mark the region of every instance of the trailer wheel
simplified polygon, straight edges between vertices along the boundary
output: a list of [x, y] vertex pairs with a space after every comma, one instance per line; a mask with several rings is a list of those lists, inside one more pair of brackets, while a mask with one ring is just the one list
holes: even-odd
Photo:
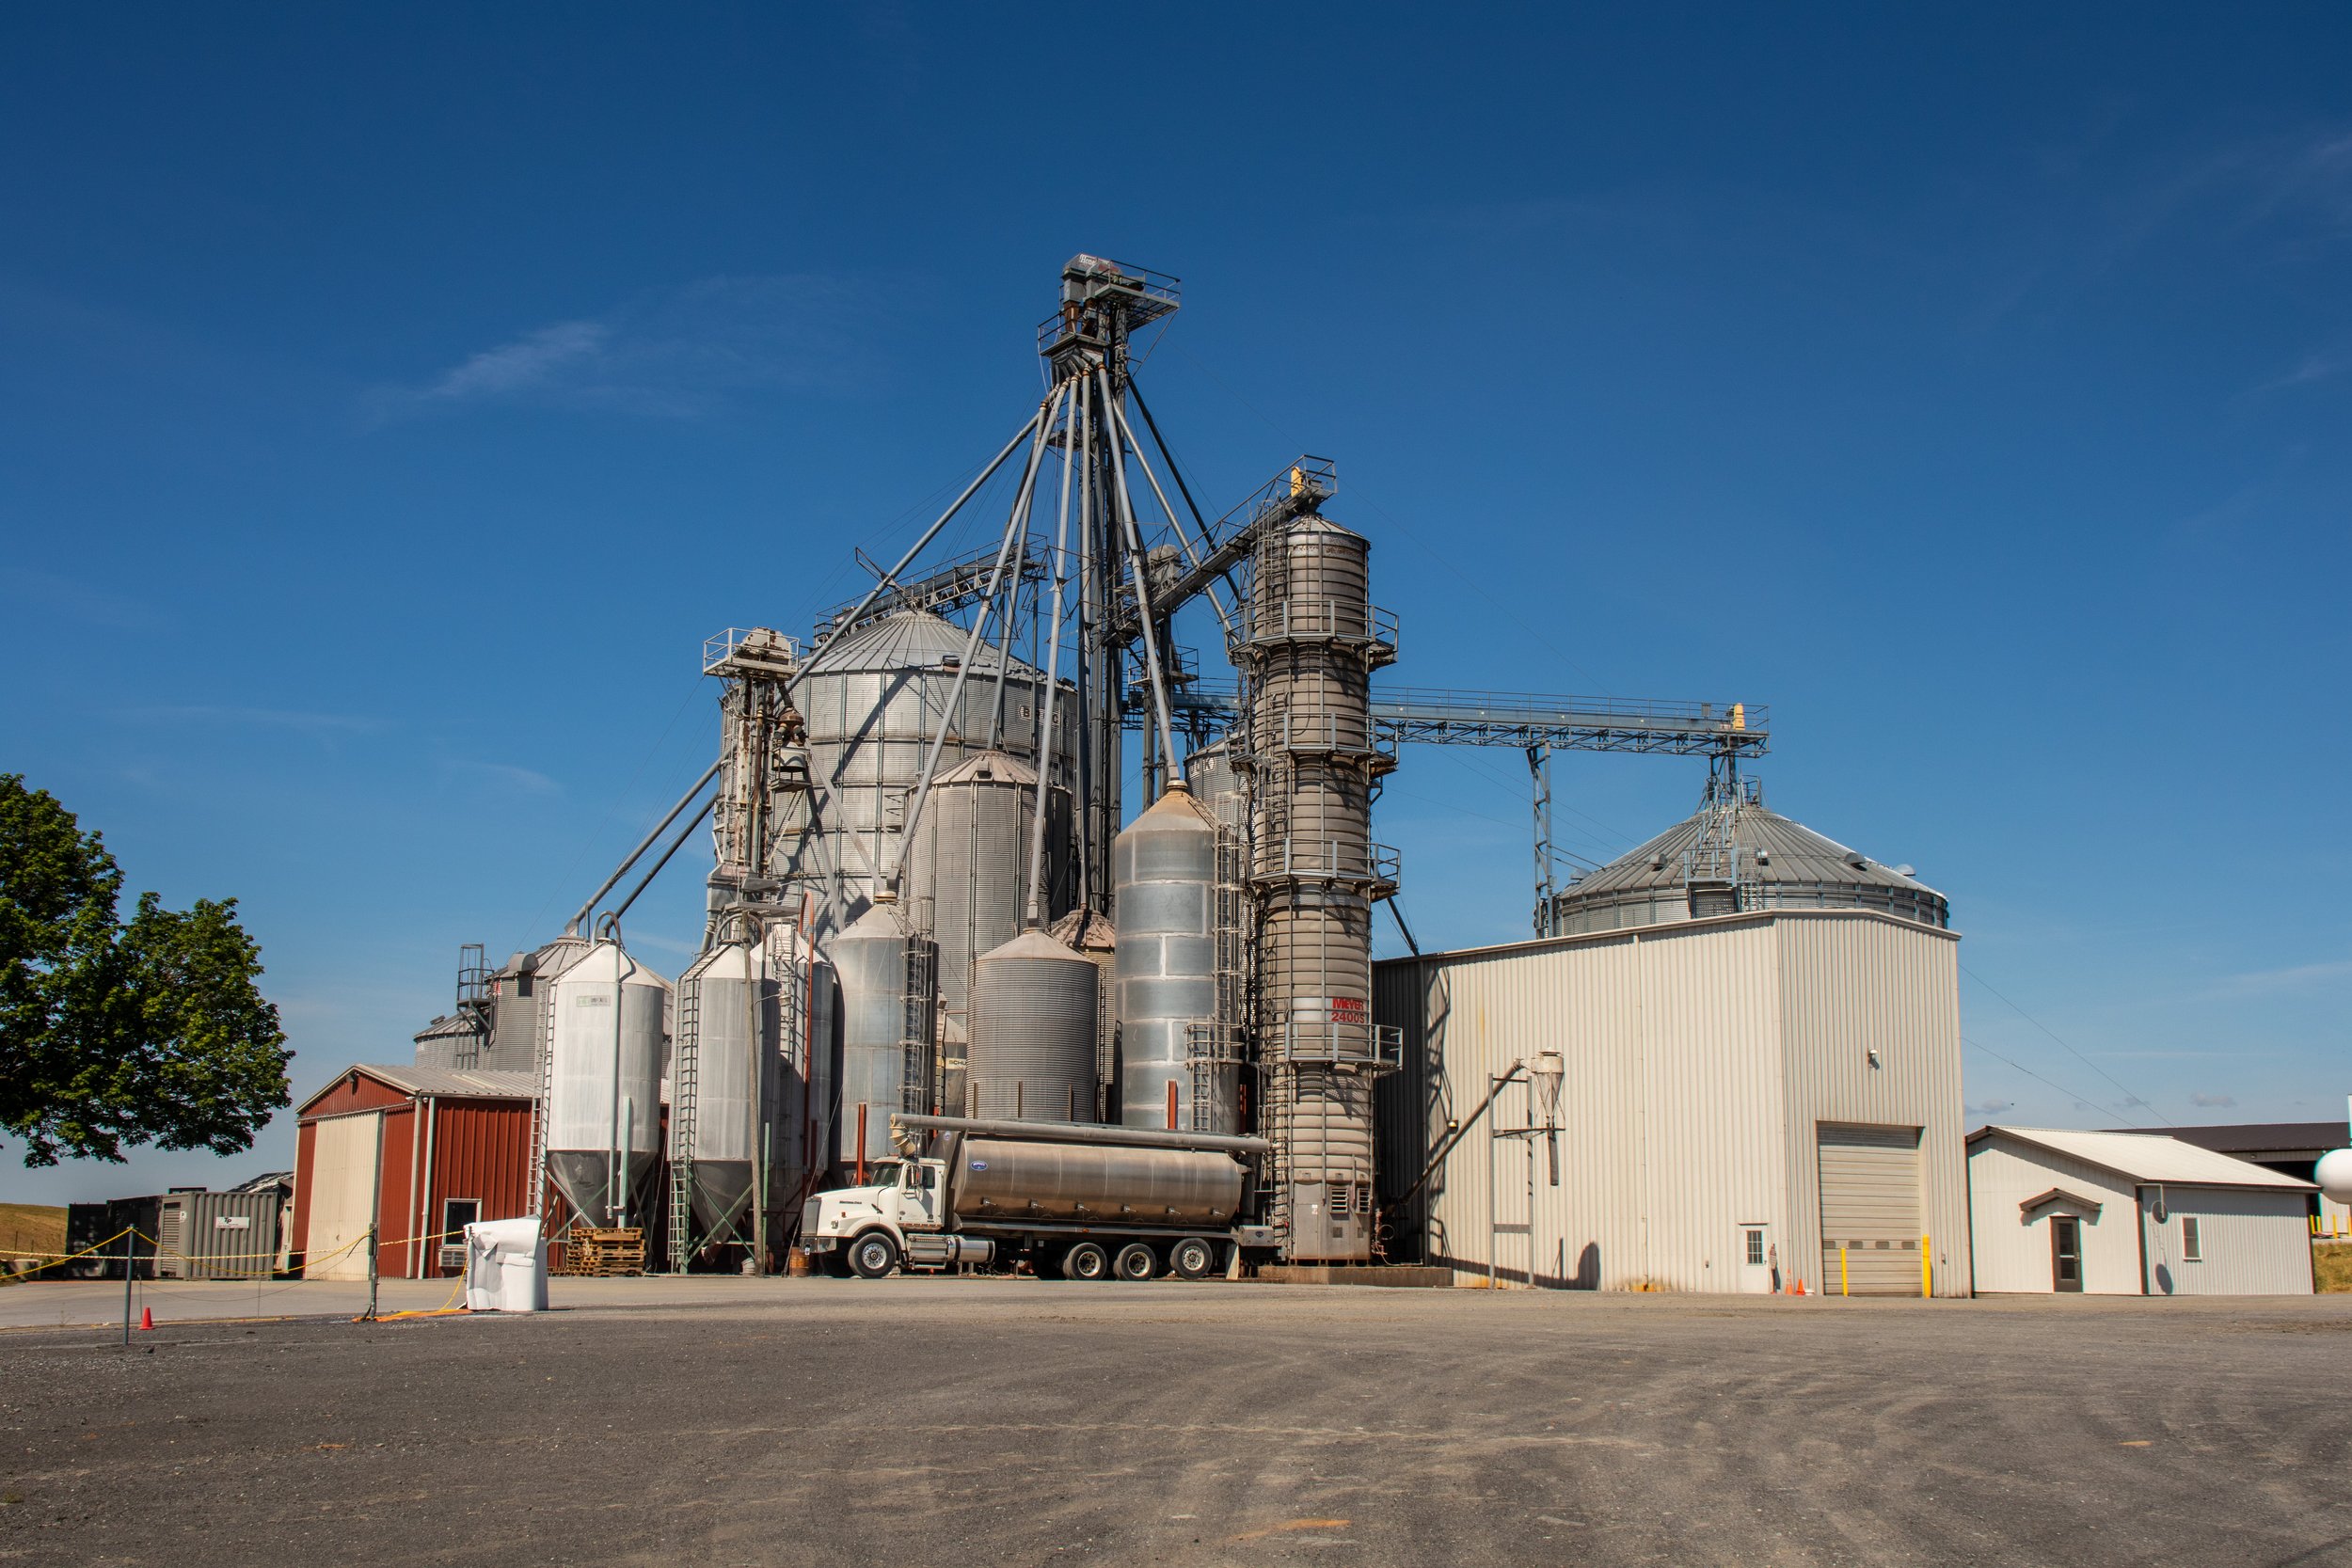
[[1184, 1238], [1169, 1248], [1169, 1264], [1176, 1276], [1188, 1280], [1197, 1280], [1206, 1277], [1215, 1271], [1216, 1264], [1216, 1248], [1210, 1241], [1200, 1238]]
[[1136, 1241], [1122, 1247], [1117, 1256], [1114, 1266], [1117, 1277], [1128, 1281], [1147, 1281], [1158, 1271], [1158, 1259], [1148, 1244]]
[[1089, 1241], [1075, 1243], [1064, 1254], [1061, 1262], [1061, 1272], [1065, 1277], [1074, 1280], [1094, 1281], [1107, 1277], [1110, 1272], [1110, 1259], [1104, 1248], [1098, 1243]]
[[886, 1277], [898, 1270], [899, 1258], [898, 1246], [886, 1231], [868, 1231], [855, 1239], [849, 1249], [850, 1267], [861, 1277], [874, 1280]]

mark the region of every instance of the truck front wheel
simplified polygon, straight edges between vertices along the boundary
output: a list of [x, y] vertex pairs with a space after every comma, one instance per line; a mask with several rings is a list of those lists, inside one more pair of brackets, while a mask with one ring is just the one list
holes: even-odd
[[899, 1261], [898, 1247], [886, 1232], [873, 1231], [856, 1238], [848, 1249], [850, 1267], [861, 1277], [874, 1280], [886, 1277], [898, 1269]]
[[1060, 1267], [1064, 1276], [1072, 1280], [1097, 1281], [1106, 1277], [1110, 1271], [1110, 1259], [1104, 1248], [1098, 1243], [1089, 1241], [1075, 1243], [1063, 1255]]
[[1177, 1276], [1188, 1280], [1197, 1280], [1208, 1276], [1216, 1267], [1216, 1248], [1210, 1241], [1200, 1238], [1186, 1238], [1177, 1242], [1169, 1248], [1169, 1262], [1171, 1270]]

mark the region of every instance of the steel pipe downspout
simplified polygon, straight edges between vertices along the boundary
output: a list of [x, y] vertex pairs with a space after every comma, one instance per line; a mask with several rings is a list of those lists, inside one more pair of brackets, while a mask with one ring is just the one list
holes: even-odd
[[1025, 538], [1026, 509], [1043, 450], [1047, 416], [1063, 395], [1057, 389], [1030, 423], [1036, 434], [1021, 486], [987, 585], [945, 705], [940, 727], [934, 735], [900, 828], [898, 849], [885, 884], [894, 894], [900, 892], [906, 860], [930, 791], [931, 783], [976, 654], [982, 644], [994, 598], [1016, 538]]
[[723, 765], [723, 758], [714, 762], [696, 783], [681, 797], [660, 822], [638, 845], [574, 915], [568, 924], [567, 934], [578, 937], [589, 919], [597, 901], [612, 889], [660, 835], [719, 772]]

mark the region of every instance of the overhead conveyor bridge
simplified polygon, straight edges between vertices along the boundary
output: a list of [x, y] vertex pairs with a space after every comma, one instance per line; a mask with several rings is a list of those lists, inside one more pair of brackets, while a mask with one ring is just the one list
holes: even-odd
[[[1769, 750], [1769, 709], [1761, 705], [1585, 697], [1438, 689], [1388, 688], [1375, 691], [1369, 706], [1376, 733], [1385, 745], [1416, 743], [1671, 755], [1756, 756]], [[1237, 689], [1231, 683], [1187, 683], [1174, 699], [1188, 723], [1207, 732], [1220, 729], [1239, 716]]]

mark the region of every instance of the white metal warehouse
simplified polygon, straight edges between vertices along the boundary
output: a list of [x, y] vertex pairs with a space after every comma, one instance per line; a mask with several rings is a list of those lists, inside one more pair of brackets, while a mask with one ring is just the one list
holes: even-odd
[[2313, 1184], [2172, 1137], [2147, 1133], [1988, 1126], [1968, 1137], [1968, 1163], [1977, 1289], [1988, 1293], [2201, 1294], [2310, 1294], [2313, 1289], [2307, 1205]]
[[[1375, 967], [1376, 1018], [1402, 1030], [1402, 1069], [1381, 1085], [1383, 1195], [1400, 1249], [1452, 1266], [1463, 1280], [1623, 1290], [1969, 1294], [1971, 1275], [1963, 1156], [1956, 945], [1936, 898], [1933, 922], [1867, 908], [1772, 908], [1766, 886], [1760, 909], [1387, 961]], [[1558, 1053], [1557, 1117], [1546, 1116], [1548, 1053]]]

